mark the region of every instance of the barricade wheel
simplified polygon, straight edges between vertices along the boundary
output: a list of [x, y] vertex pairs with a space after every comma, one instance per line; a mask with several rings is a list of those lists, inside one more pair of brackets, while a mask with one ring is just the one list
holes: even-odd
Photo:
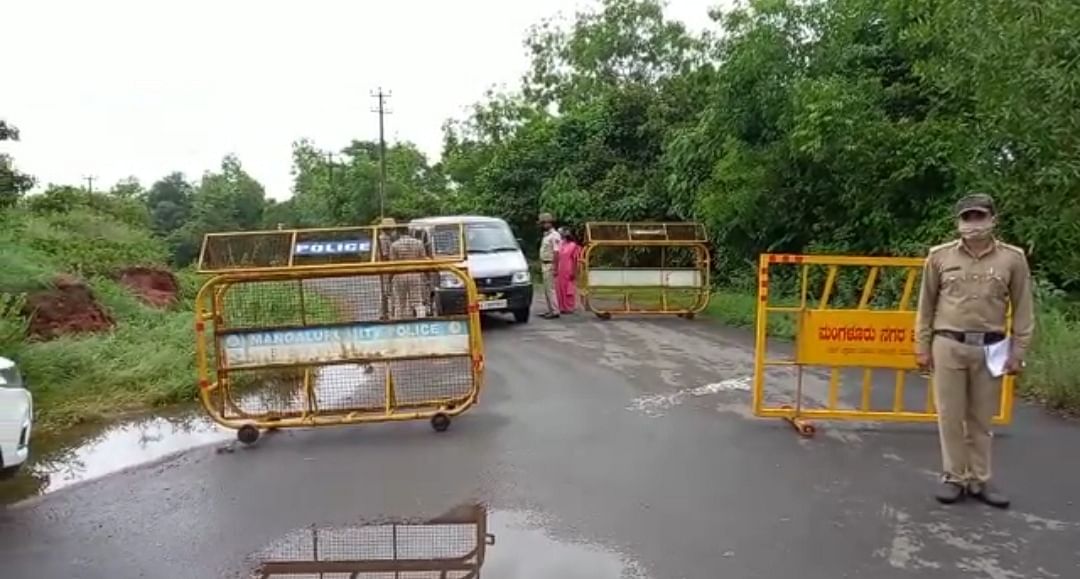
[[796, 417], [794, 418], [788, 419], [789, 424], [794, 428], [799, 435], [805, 438], [812, 438], [816, 433], [816, 428], [812, 423], [808, 422], [801, 418]]
[[445, 414], [440, 413], [435, 415], [431, 418], [431, 424], [433, 429], [437, 432], [445, 432], [449, 428], [451, 421], [450, 417]]
[[691, 320], [695, 319], [696, 315], [694, 312], [689, 312], [680, 314], [678, 316], [687, 320]]
[[246, 445], [254, 444], [258, 439], [260, 435], [259, 430], [254, 426], [249, 424], [241, 427], [237, 433], [237, 437], [240, 442]]
[[595, 315], [600, 319], [606, 321], [611, 319], [612, 317], [611, 313], [607, 312], [600, 312]]

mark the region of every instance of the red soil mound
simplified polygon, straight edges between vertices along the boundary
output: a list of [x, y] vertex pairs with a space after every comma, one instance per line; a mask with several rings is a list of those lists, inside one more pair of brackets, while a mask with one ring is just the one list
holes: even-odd
[[160, 308], [166, 308], [177, 302], [179, 290], [178, 280], [172, 272], [157, 269], [142, 267], [134, 267], [120, 271], [117, 280], [143, 301], [149, 305]]
[[62, 276], [54, 280], [54, 288], [33, 293], [27, 297], [24, 313], [29, 319], [29, 333], [34, 338], [48, 340], [64, 334], [105, 331], [113, 327], [114, 321], [102, 308], [84, 282], [72, 277]]

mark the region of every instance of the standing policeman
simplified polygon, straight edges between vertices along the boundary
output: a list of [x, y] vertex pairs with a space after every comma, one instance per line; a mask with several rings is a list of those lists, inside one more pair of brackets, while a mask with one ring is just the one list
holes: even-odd
[[545, 302], [548, 310], [540, 316], [546, 319], [555, 319], [560, 317], [560, 311], [555, 290], [555, 260], [561, 239], [559, 232], [555, 229], [554, 218], [551, 214], [546, 212], [540, 214], [538, 221], [543, 231], [543, 236], [540, 243], [539, 253]]
[[966, 493], [988, 504], [1002, 508], [1009, 506], [1009, 497], [991, 487], [991, 420], [998, 406], [997, 386], [1001, 378], [994, 378], [987, 366], [986, 347], [1006, 339], [1007, 307], [1012, 304], [1013, 324], [1005, 373], [1015, 374], [1021, 370], [1034, 328], [1033, 298], [1029, 267], [1023, 249], [995, 240], [996, 214], [992, 198], [984, 193], [963, 197], [954, 207], [960, 239], [930, 249], [924, 268], [918, 306], [916, 356], [920, 367], [932, 369], [943, 463], [943, 480], [936, 497], [939, 502], [950, 504], [960, 500]]

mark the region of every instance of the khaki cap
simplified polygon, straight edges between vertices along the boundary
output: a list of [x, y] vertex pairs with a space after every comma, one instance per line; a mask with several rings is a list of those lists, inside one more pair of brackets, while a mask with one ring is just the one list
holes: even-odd
[[971, 211], [975, 211], [994, 215], [996, 212], [994, 202], [990, 195], [982, 193], [976, 193], [964, 197], [957, 202], [955, 206], [955, 214], [958, 216]]
[[538, 219], [538, 223], [553, 223], [554, 219], [553, 214], [545, 212], [540, 214]]
[[379, 223], [380, 226], [396, 226], [396, 221], [392, 218], [387, 218], [382, 218]]

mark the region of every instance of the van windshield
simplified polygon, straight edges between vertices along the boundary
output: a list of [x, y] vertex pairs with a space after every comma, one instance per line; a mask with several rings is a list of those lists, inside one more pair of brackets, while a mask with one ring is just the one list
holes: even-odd
[[501, 223], [471, 223], [466, 226], [466, 249], [468, 253], [490, 253], [506, 251], [519, 251], [519, 247], [509, 227]]

